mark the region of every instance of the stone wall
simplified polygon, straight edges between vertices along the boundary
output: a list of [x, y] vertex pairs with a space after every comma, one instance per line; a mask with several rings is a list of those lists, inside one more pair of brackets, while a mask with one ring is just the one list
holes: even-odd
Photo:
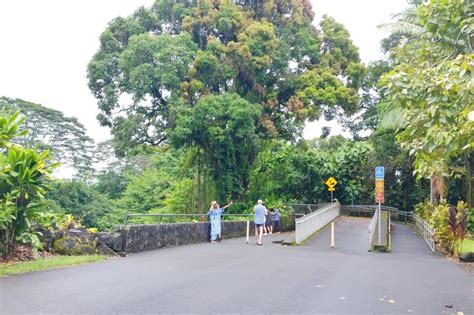
[[[210, 222], [199, 222], [197, 223], [179, 223], [152, 225], [129, 225], [122, 229], [115, 231], [121, 234], [124, 241], [122, 250], [125, 252], [138, 252], [157, 249], [170, 246], [175, 246], [189, 244], [206, 242], [209, 240], [210, 226]], [[246, 236], [246, 221], [224, 221], [222, 227], [222, 237], [224, 240], [229, 238], [242, 237]], [[291, 215], [291, 217], [282, 218], [280, 223], [283, 231], [287, 231], [294, 230], [294, 219]], [[254, 236], [254, 226], [253, 221], [250, 221], [250, 237]]]
[[[205, 242], [209, 241], [210, 233], [210, 222], [201, 222], [197, 223], [183, 223], [148, 225], [129, 225], [123, 228], [120, 228], [113, 232], [106, 232], [90, 233], [86, 228], [71, 226], [66, 230], [60, 230], [54, 225], [52, 231], [36, 224], [33, 228], [38, 234], [45, 250], [50, 250], [62, 255], [80, 255], [97, 253], [107, 255], [124, 255], [128, 252], [138, 252], [157, 249], [165, 247]], [[224, 240], [229, 238], [242, 237], [246, 236], [246, 229], [247, 221], [224, 221], [222, 227], [222, 236]], [[282, 231], [289, 231], [294, 230], [295, 226], [294, 216], [282, 217], [280, 223]], [[250, 237], [254, 237], [254, 225], [253, 218], [249, 225], [250, 231], [249, 230]]]

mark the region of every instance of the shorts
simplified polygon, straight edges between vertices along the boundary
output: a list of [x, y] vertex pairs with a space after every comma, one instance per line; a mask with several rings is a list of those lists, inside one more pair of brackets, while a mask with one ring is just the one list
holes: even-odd
[[257, 228], [262, 227], [265, 225], [263, 224], [259, 224], [255, 223], [255, 227]]

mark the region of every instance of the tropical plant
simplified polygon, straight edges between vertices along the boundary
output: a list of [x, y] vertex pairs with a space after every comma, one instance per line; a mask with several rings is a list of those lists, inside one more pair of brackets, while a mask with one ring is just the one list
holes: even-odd
[[46, 196], [49, 201], [53, 201], [61, 208], [61, 212], [72, 216], [85, 227], [89, 228], [96, 227], [102, 229], [110, 228], [110, 225], [102, 225], [103, 223], [102, 219], [113, 210], [114, 202], [110, 200], [107, 196], [97, 191], [94, 187], [77, 180], [56, 180], [51, 186], [50, 190]]
[[454, 252], [455, 244], [457, 240], [459, 237], [459, 232], [457, 218], [457, 211], [456, 207], [452, 206], [449, 207], [449, 212], [448, 223], [450, 231], [452, 234], [452, 239], [453, 241], [451, 245], [450, 243], [450, 250], [452, 254]]
[[[463, 242], [466, 237], [467, 233], [467, 213], [468, 209], [464, 207], [461, 208], [459, 212], [458, 235], [458, 242], [459, 246], [458, 249], [458, 253], [462, 253], [462, 246]], [[458, 207], [459, 209], [459, 204]]]
[[29, 132], [26, 130], [21, 130], [20, 126], [25, 122], [26, 118], [23, 116], [21, 116], [19, 111], [12, 114], [9, 114], [3, 109], [0, 115], [0, 147], [4, 148], [8, 148], [12, 145], [11, 140], [18, 137], [23, 136]]
[[[449, 0], [445, 1], [429, 1], [416, 6], [416, 14], [405, 14], [418, 31], [412, 33], [410, 38], [406, 41], [401, 40], [399, 46], [392, 50], [396, 67], [384, 76], [383, 83], [387, 90], [388, 109], [399, 113], [397, 139], [403, 148], [414, 157], [414, 167], [417, 178], [431, 178], [431, 201], [435, 203], [446, 199], [447, 179], [458, 171], [453, 166], [453, 158], [464, 155], [469, 156], [474, 144], [474, 122], [467, 118], [468, 113], [474, 109], [474, 95], [472, 91], [472, 77], [474, 56], [472, 46], [473, 17], [472, 12], [473, 5], [470, 1], [458, 0]], [[466, 181], [472, 186], [471, 175], [467, 174]]]
[[76, 171], [76, 177], [83, 177], [89, 174], [92, 170], [93, 157], [95, 146], [94, 141], [86, 135], [86, 128], [73, 117], [66, 117], [62, 112], [19, 99], [15, 99], [4, 97], [0, 97], [0, 106], [5, 110], [14, 112], [18, 111], [24, 116], [29, 118], [23, 123], [18, 125], [20, 129], [25, 132], [15, 136], [13, 141], [25, 147], [37, 147], [41, 150], [49, 150], [54, 160]]
[[460, 253], [462, 244], [467, 235], [468, 229], [468, 220], [469, 212], [464, 202], [459, 201], [456, 206], [450, 206], [445, 203], [441, 203], [435, 206], [428, 202], [418, 204], [415, 208], [415, 212], [432, 226], [435, 231], [437, 242], [447, 250], [450, 254], [454, 254], [456, 252]]
[[6, 254], [10, 252], [15, 241], [25, 241], [30, 240], [37, 244], [35, 237], [29, 234], [30, 221], [41, 212], [45, 205], [44, 200], [44, 195], [49, 188], [50, 176], [53, 170], [59, 164], [49, 163], [51, 156], [48, 151], [40, 153], [35, 149], [25, 148], [19, 145], [11, 143], [18, 134], [24, 134], [24, 132], [18, 133], [20, 129], [19, 124], [23, 122], [25, 118], [19, 118], [18, 112], [10, 116], [3, 114], [0, 118], [1, 133], [0, 138], [3, 142], [1, 147], [5, 150], [0, 171], [0, 202], [2, 205], [2, 213], [0, 221], [1, 239]]

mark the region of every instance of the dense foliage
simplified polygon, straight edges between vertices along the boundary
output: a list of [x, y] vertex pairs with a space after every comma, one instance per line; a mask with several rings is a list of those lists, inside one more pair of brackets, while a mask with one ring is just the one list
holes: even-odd
[[75, 170], [75, 176], [79, 178], [88, 176], [92, 170], [94, 147], [94, 141], [86, 135], [86, 128], [73, 117], [66, 117], [62, 112], [48, 108], [44, 106], [19, 99], [13, 99], [4, 97], [0, 97], [0, 108], [14, 112], [18, 110], [23, 115], [29, 118], [20, 127], [20, 129], [30, 131], [12, 140], [17, 143], [25, 147], [37, 147], [42, 150], [49, 150], [55, 161], [59, 162], [63, 165]]
[[[127, 213], [206, 213], [211, 199], [223, 204], [233, 200], [234, 204], [225, 211], [233, 213], [249, 212], [256, 199], [264, 199], [267, 205], [284, 209], [291, 203], [317, 203], [331, 200], [325, 182], [332, 175], [338, 182], [334, 196], [343, 204], [374, 204], [374, 166], [385, 165], [385, 204], [409, 211], [431, 195], [433, 201], [446, 200], [437, 206], [419, 205], [416, 210], [438, 230], [440, 241], [452, 244], [460, 225], [447, 204], [466, 199], [468, 206], [460, 203], [459, 212], [465, 213], [466, 229], [472, 232], [472, 182], [474, 123], [466, 117], [474, 110], [472, 70], [472, 5], [462, 0], [416, 2], [392, 24], [392, 34], [381, 44], [387, 58], [363, 65], [346, 29], [332, 18], [325, 15], [318, 26], [311, 24], [314, 15], [309, 1], [283, 0], [256, 1], [222, 0], [157, 0], [151, 8], [140, 8], [131, 16], [112, 20], [100, 37], [100, 47], [88, 65], [89, 86], [98, 102], [100, 123], [111, 128], [113, 139], [95, 146], [75, 119], [33, 103], [5, 98], [0, 99], [0, 105], [8, 109], [18, 109], [29, 118], [23, 126], [17, 116], [0, 118], [0, 143], [3, 149], [0, 161], [0, 196], [2, 203], [0, 229], [21, 237], [30, 220], [47, 208], [61, 217], [104, 230], [124, 222]], [[338, 120], [353, 136], [352, 140], [332, 135], [327, 128], [319, 139], [303, 140], [300, 135], [305, 122], [322, 118]], [[58, 180], [49, 185], [49, 154], [25, 147], [50, 148], [55, 159], [75, 167], [83, 175], [70, 180]], [[51, 190], [43, 201], [47, 188]]]
[[[403, 28], [397, 32], [406, 40], [400, 40], [400, 44], [392, 51], [392, 57], [396, 63], [395, 68], [384, 77], [383, 83], [386, 87], [389, 110], [399, 115], [397, 138], [403, 149], [414, 157], [415, 173], [418, 178], [431, 178], [431, 201], [435, 203], [446, 199], [448, 178], [461, 174], [466, 180], [468, 194], [471, 194], [472, 188], [470, 165], [473, 159], [472, 152], [474, 144], [474, 121], [468, 119], [468, 113], [474, 110], [474, 82], [472, 78], [474, 59], [473, 41], [474, 21], [472, 14], [474, 6], [470, 1], [456, 0], [448, 1], [431, 1], [411, 7], [400, 20], [398, 25], [411, 25], [409, 29]], [[473, 195], [468, 195], [467, 200], [471, 205]]]
[[49, 188], [51, 171], [58, 165], [49, 163], [51, 157], [48, 151], [40, 152], [36, 149], [27, 148], [12, 142], [15, 138], [26, 135], [27, 131], [20, 128], [26, 119], [17, 112], [11, 115], [1, 112], [0, 117], [0, 146], [2, 154], [0, 158], [0, 251], [4, 254], [9, 254], [15, 242], [31, 243], [38, 245], [39, 241], [36, 235], [30, 233], [29, 229], [31, 221], [41, 216], [44, 205], [44, 196]]
[[444, 202], [437, 205], [436, 206], [430, 203], [421, 203], [415, 208], [415, 212], [423, 219], [429, 223], [433, 227], [436, 234], [437, 243], [447, 251], [452, 254], [456, 252], [461, 253], [461, 245], [468, 232], [473, 233], [472, 217], [469, 217], [468, 210], [465, 203], [461, 201], [455, 206], [450, 206]]
[[177, 147], [183, 146], [197, 148], [195, 160], [200, 173], [195, 180], [200, 183], [209, 179], [213, 181], [204, 185], [215, 187], [219, 198], [241, 198], [248, 186], [250, 169], [261, 142], [271, 138], [293, 140], [299, 136], [306, 119], [316, 119], [323, 115], [328, 119], [335, 118], [336, 111], [352, 113], [357, 110], [359, 99], [358, 92], [365, 70], [359, 59], [358, 50], [351, 41], [346, 29], [330, 17], [324, 17], [318, 29], [312, 25], [313, 14], [309, 1], [178, 1], [158, 0], [150, 9], [140, 8], [131, 17], [114, 19], [102, 34], [100, 48], [90, 62], [88, 67], [89, 87], [97, 99], [101, 112], [98, 118], [101, 123], [111, 127], [116, 147], [121, 154], [138, 145], [159, 145], [170, 141]]

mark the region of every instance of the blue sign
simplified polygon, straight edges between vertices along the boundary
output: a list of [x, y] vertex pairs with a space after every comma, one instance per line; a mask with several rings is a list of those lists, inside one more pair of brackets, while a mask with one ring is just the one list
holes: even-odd
[[377, 166], [375, 169], [375, 178], [378, 179], [384, 179], [384, 167], [382, 166]]

